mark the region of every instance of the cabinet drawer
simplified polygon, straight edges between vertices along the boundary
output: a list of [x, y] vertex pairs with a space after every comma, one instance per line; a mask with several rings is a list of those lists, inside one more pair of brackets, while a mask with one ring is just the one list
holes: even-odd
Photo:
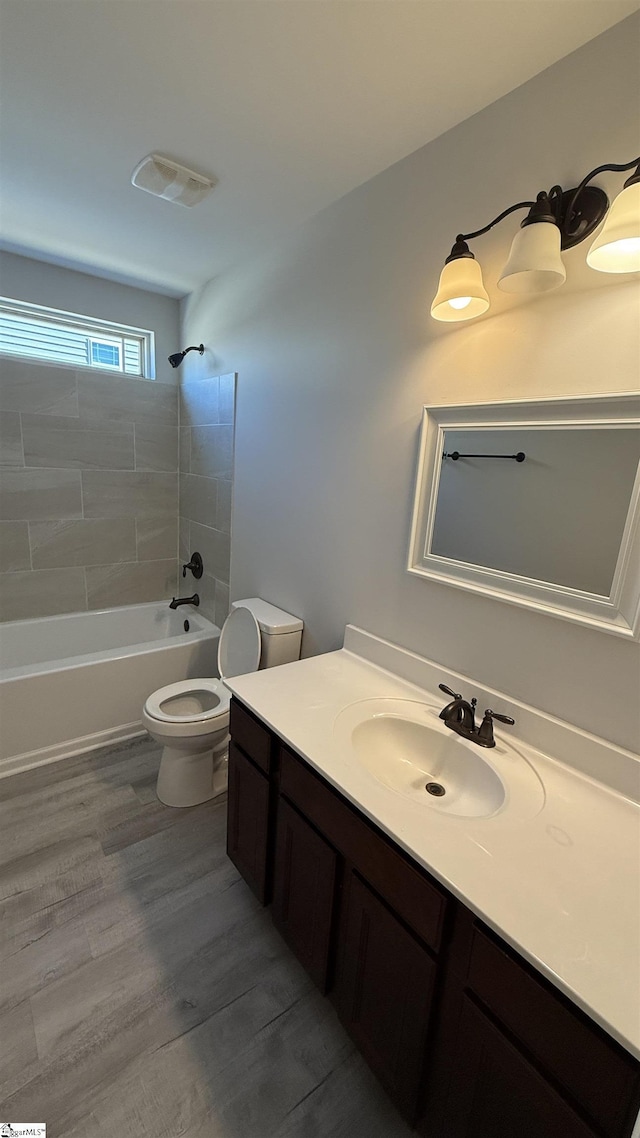
[[280, 790], [318, 829], [344, 858], [356, 866], [359, 873], [429, 947], [437, 952], [440, 946], [447, 899], [422, 871], [415, 867], [381, 834], [355, 812], [352, 807], [285, 747], [280, 752], [281, 773]]
[[466, 985], [493, 1015], [518, 1039], [540, 1066], [575, 1099], [607, 1135], [623, 1137], [631, 1132], [631, 1121], [640, 1106], [640, 1065], [610, 1038], [526, 965], [514, 958], [479, 927], [474, 932]]
[[230, 705], [230, 733], [234, 743], [242, 749], [260, 768], [269, 773], [272, 767], [272, 737], [268, 729], [233, 698]]

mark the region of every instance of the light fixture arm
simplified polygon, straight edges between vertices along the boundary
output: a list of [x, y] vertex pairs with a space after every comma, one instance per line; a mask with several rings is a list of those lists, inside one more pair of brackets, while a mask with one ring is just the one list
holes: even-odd
[[502, 221], [505, 217], [519, 209], [530, 208], [535, 204], [533, 201], [525, 201], [514, 204], [503, 211], [487, 225], [476, 231], [465, 234], [458, 234], [455, 242], [472, 240], [486, 233]]
[[574, 190], [564, 191], [560, 185], [555, 185], [547, 194], [541, 192], [535, 201], [518, 202], [504, 210], [485, 226], [475, 231], [457, 234], [452, 256], [473, 256], [468, 249], [464, 250], [461, 244], [481, 236], [488, 232], [508, 216], [519, 209], [532, 208], [544, 197], [548, 198], [554, 209], [557, 224], [561, 230], [563, 247], [568, 247], [587, 237], [602, 219], [608, 207], [608, 201], [602, 190], [592, 188], [593, 207], [599, 215], [597, 221], [587, 223], [579, 233], [569, 227], [580, 196], [594, 177], [603, 172], [623, 172], [636, 168], [636, 172], [624, 185], [640, 180], [640, 156], [627, 163], [621, 164], [602, 164], [588, 173]]
[[636, 168], [635, 173], [628, 179], [624, 182], [625, 187], [637, 181], [640, 181], [640, 156], [627, 163], [621, 164], [613, 164], [611, 163], [603, 164], [595, 168], [587, 174], [573, 192], [572, 196], [567, 201], [564, 217], [565, 223], [571, 217], [579, 197], [586, 188], [591, 180], [599, 174], [605, 172], [624, 172]]

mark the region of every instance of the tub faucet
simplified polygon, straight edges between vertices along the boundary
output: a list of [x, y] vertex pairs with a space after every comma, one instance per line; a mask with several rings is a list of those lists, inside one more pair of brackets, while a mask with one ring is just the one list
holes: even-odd
[[197, 607], [200, 603], [199, 594], [195, 593], [191, 597], [181, 598], [173, 598], [169, 605], [170, 609], [175, 610], [181, 605], [190, 604]]
[[438, 688], [453, 698], [440, 713], [439, 717], [444, 721], [445, 725], [461, 736], [485, 748], [495, 747], [495, 741], [493, 733], [493, 721], [497, 720], [503, 723], [513, 725], [516, 721], [511, 717], [494, 712], [490, 709], [486, 710], [481, 724], [478, 728], [475, 723], [475, 709], [477, 701], [474, 697], [470, 702], [464, 699], [460, 693], [456, 693], [442, 683]]

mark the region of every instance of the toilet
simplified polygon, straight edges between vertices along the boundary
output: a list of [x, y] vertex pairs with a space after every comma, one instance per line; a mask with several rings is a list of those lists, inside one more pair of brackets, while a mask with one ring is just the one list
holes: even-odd
[[166, 805], [176, 807], [194, 806], [223, 793], [227, 787], [230, 690], [225, 686], [224, 679], [299, 660], [303, 624], [301, 620], [258, 598], [235, 601], [221, 631], [218, 648], [218, 664], [220, 678], [189, 679], [168, 685], [152, 693], [145, 702], [142, 714], [143, 725], [152, 737], [163, 746], [157, 784], [157, 797]]

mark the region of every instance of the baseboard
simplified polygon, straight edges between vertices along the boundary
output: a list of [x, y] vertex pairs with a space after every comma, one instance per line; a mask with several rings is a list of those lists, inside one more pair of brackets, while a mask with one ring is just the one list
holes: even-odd
[[133, 722], [67, 741], [45, 748], [0, 759], [0, 779], [91, 751], [112, 743], [119, 742], [146, 734], [141, 722]]

